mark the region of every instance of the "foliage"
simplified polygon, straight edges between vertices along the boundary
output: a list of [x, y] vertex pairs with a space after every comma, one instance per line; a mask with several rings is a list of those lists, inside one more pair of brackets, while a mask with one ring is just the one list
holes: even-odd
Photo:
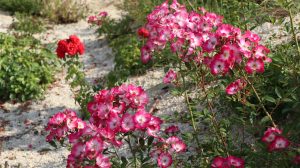
[[55, 56], [46, 48], [41, 45], [39, 41], [30, 37], [21, 37], [3, 34], [0, 34], [0, 42], [1, 46], [0, 53], [0, 94], [1, 100], [16, 100], [25, 101], [25, 100], [41, 98], [47, 86], [54, 80], [54, 76], [55, 70], [58, 65], [58, 62]]
[[25, 34], [30, 34], [39, 33], [43, 31], [44, 29], [43, 22], [41, 18], [35, 16], [31, 16], [26, 14], [19, 13], [15, 13], [16, 21], [13, 22], [11, 26], [11, 28], [17, 31], [21, 32]]
[[71, 23], [76, 22], [85, 17], [88, 10], [86, 2], [83, 0], [0, 0], [0, 9], [12, 12], [13, 14], [18, 13], [22, 13], [26, 15], [31, 15], [42, 17], [53, 23]]
[[114, 86], [116, 83], [120, 83], [125, 80], [131, 75], [135, 75], [144, 73], [146, 69], [150, 68], [152, 65], [143, 65], [140, 61], [140, 48], [142, 45], [142, 41], [139, 40], [135, 33], [137, 33], [131, 28], [134, 24], [133, 20], [129, 17], [125, 17], [119, 21], [113, 19], [107, 18], [102, 22], [101, 26], [98, 30], [99, 36], [105, 35], [105, 36], [109, 42], [109, 45], [113, 50], [115, 57], [115, 66], [114, 70], [110, 72], [106, 78], [106, 85], [110, 87]]
[[19, 12], [20, 13], [25, 13], [31, 15], [35, 15], [39, 14], [42, 9], [42, 5], [40, 0], [0, 0], [0, 9], [12, 12], [13, 13]]
[[76, 22], [85, 17], [88, 10], [86, 2], [83, 0], [42, 0], [42, 10], [40, 11], [40, 15], [48, 19], [52, 22], [57, 23], [71, 23]]

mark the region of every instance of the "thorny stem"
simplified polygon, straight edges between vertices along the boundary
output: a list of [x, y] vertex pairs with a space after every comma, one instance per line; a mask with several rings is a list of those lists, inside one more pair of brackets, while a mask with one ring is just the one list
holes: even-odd
[[191, 7], [194, 11], [198, 11], [197, 10], [194, 6], [190, 1], [191, 0], [188, 0], [188, 2]]
[[[198, 147], [200, 147], [200, 142], [197, 135], [197, 129], [194, 118], [193, 110], [192, 110], [190, 105], [189, 100], [187, 93], [187, 91], [185, 91], [185, 100], [188, 107], [188, 109], [190, 113], [192, 125], [193, 126], [194, 136], [196, 140]], [[180, 62], [180, 68], [179, 66], [181, 74], [179, 75], [182, 77], [183, 85], [184, 89], [186, 89], [186, 82], [183, 74], [182, 73], [182, 62]]]
[[129, 135], [128, 138], [127, 142], [128, 144], [134, 159], [134, 167], [137, 168], [136, 158], [136, 154], [132, 147]]
[[195, 135], [195, 137], [198, 147], [200, 147], [200, 143], [198, 137], [196, 133], [197, 133], [197, 129], [194, 118], [193, 110], [191, 108], [189, 100], [187, 93], [187, 90], [185, 93], [185, 100], [188, 107], [188, 109], [190, 113], [192, 124]]
[[120, 161], [121, 159], [117, 151], [117, 150], [113, 144], [114, 152], [118, 158]]
[[[294, 40], [295, 40], [296, 44], [299, 57], [300, 57], [300, 48], [298, 40], [295, 32], [293, 19], [292, 14], [291, 8], [289, 6], [288, 8], [290, 21], [291, 24], [291, 28]], [[289, 2], [286, 0], [287, 4]]]
[[255, 95], [259, 102], [261, 107], [268, 117], [272, 123], [273, 127], [277, 128], [277, 126], [274, 121], [272, 117], [263, 104], [262, 100], [258, 94], [258, 93], [255, 88], [253, 84], [252, 85], [252, 81], [251, 83], [245, 74], [244, 73], [245, 80], [246, 80], [248, 84], [250, 84], [251, 87], [255, 94]]
[[213, 110], [213, 108], [212, 104], [209, 100], [208, 98], [208, 94], [205, 87], [205, 77], [202, 72], [202, 70], [200, 76], [202, 80], [201, 82], [201, 86], [200, 89], [202, 89], [205, 95], [205, 98], [209, 107], [210, 112], [211, 110], [212, 116], [211, 120], [213, 124], [213, 127], [217, 135], [218, 136], [219, 136], [222, 142], [222, 143], [224, 146], [227, 156], [229, 156], [228, 149], [227, 150], [227, 145], [226, 141], [223, 136], [221, 132], [220, 131], [219, 125], [216, 119], [216, 114]]
[[228, 149], [227, 150], [227, 145], [226, 141], [223, 136], [221, 132], [220, 131], [219, 125], [216, 119], [215, 112], [213, 112], [213, 108], [211, 102], [209, 101], [207, 96], [206, 95], [206, 99], [210, 110], [212, 114], [212, 119], [213, 125], [217, 134], [218, 134], [221, 139], [223, 145], [224, 145], [227, 155], [228, 156], [229, 156]]
[[188, 110], [189, 110], [191, 117], [192, 125], [195, 132], [197, 131], [197, 129], [195, 125], [195, 122], [193, 112], [190, 105], [189, 100], [187, 93], [187, 90], [185, 93], [185, 100], [188, 106]]

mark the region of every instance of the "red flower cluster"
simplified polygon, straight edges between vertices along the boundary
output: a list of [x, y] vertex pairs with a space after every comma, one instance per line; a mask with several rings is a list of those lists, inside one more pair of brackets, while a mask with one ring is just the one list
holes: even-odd
[[225, 158], [218, 156], [214, 158], [212, 163], [211, 168], [229, 168], [233, 167], [238, 168], [244, 168], [245, 166], [244, 160], [240, 158], [233, 156], [229, 156]]
[[85, 51], [83, 43], [80, 40], [76, 35], [72, 35], [68, 37], [70, 38], [69, 39], [61, 40], [58, 43], [58, 45], [56, 51], [58, 57], [60, 58], [64, 58], [67, 56], [65, 55], [71, 56], [75, 56], [77, 54], [82, 55], [84, 52]]
[[166, 0], [164, 3], [154, 9], [147, 17], [147, 22], [144, 27], [149, 31], [149, 36], [146, 43], [141, 49], [141, 59], [144, 64], [150, 61], [154, 52], [162, 50], [169, 44], [171, 51], [178, 54], [182, 61], [187, 62], [194, 61], [198, 64], [202, 63], [207, 65], [213, 75], [226, 75], [238, 65], [240, 67], [244, 67], [244, 71], [250, 74], [264, 72], [265, 63], [270, 63], [272, 60], [266, 56], [271, 51], [260, 43], [260, 37], [250, 31], [242, 33], [240, 29], [231, 25], [222, 23], [223, 17], [213, 13], [207, 12], [205, 9], [201, 8], [199, 13], [194, 11], [188, 12], [185, 6], [180, 4], [175, 0], [169, 5], [168, 0]]
[[101, 12], [97, 15], [89, 16], [88, 19], [88, 23], [100, 26], [102, 25], [104, 19], [107, 17], [108, 13], [106, 12]]
[[144, 38], [148, 38], [150, 34], [149, 33], [149, 32], [146, 28], [142, 27], [138, 29], [138, 35]]
[[[102, 154], [103, 150], [108, 148], [111, 146], [121, 147], [123, 143], [121, 138], [127, 133], [136, 133], [138, 137], [140, 132], [146, 132], [150, 136], [155, 138], [159, 143], [157, 144], [165, 144], [160, 149], [168, 156], [175, 152], [178, 153], [185, 151], [186, 147], [182, 140], [176, 137], [165, 139], [161, 137], [161, 124], [164, 122], [159, 118], [147, 112], [145, 108], [148, 102], [148, 98], [146, 93], [141, 87], [137, 87], [133, 85], [122, 85], [108, 90], [102, 90], [94, 96], [94, 99], [88, 103], [88, 110], [91, 116], [88, 124], [87, 123], [78, 118], [75, 113], [75, 112], [68, 110], [56, 114], [50, 119], [46, 130], [51, 132], [47, 137], [47, 141], [60, 140], [67, 138], [72, 146], [71, 153], [68, 158], [68, 167], [80, 167], [86, 162], [91, 163], [93, 167], [107, 168], [111, 166], [109, 159]], [[158, 159], [158, 164], [161, 167], [168, 167], [167, 160], [165, 159], [165, 155], [161, 155], [160, 159]]]
[[264, 133], [263, 138], [262, 136], [262, 141], [266, 143], [268, 146], [268, 151], [270, 152], [275, 151], [279, 151], [288, 148], [290, 144], [289, 140], [282, 136], [282, 131], [277, 128], [271, 127], [272, 128], [268, 128]]

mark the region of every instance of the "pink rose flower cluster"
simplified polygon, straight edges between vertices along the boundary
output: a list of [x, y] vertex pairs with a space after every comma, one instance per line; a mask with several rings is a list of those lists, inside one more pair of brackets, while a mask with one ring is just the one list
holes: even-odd
[[93, 15], [88, 17], [88, 23], [95, 25], [101, 26], [103, 22], [103, 20], [107, 17], [108, 13], [104, 11], [105, 12], [101, 12], [97, 15]]
[[229, 95], [233, 95], [237, 93], [246, 87], [247, 83], [244, 79], [237, 79], [237, 80], [229, 84], [226, 88], [226, 93]]
[[283, 136], [281, 135], [283, 131], [277, 128], [271, 127], [272, 128], [268, 128], [264, 133], [263, 138], [262, 136], [262, 141], [266, 143], [268, 146], [268, 150], [269, 152], [276, 151], [280, 151], [285, 149], [289, 147], [290, 143], [290, 141]]
[[172, 82], [177, 79], [177, 73], [172, 69], [170, 69], [166, 74], [164, 78], [163, 79], [163, 83], [168, 84]]
[[[48, 142], [55, 140], [60, 141], [67, 137], [72, 146], [71, 153], [68, 157], [67, 163], [69, 167], [94, 167], [107, 168], [112, 167], [108, 157], [103, 155], [103, 151], [113, 146], [116, 147], [121, 147], [123, 144], [123, 138], [129, 134], [133, 134], [139, 138], [144, 138], [143, 134], [153, 138], [158, 142], [154, 145], [161, 151], [157, 160], [158, 165], [165, 168], [170, 166], [172, 163], [172, 153], [180, 153], [186, 150], [186, 146], [184, 142], [175, 136], [165, 139], [162, 136], [161, 125], [163, 122], [160, 118], [148, 113], [145, 108], [149, 101], [146, 92], [140, 87], [132, 85], [127, 85], [123, 84], [123, 85], [107, 90], [101, 90], [95, 95], [92, 101], [88, 103], [88, 110], [90, 114], [89, 122], [86, 122], [77, 117], [75, 112], [68, 110], [56, 114], [50, 119], [46, 130], [51, 132], [47, 137]], [[163, 143], [163, 146], [158, 146]]]
[[176, 136], [172, 136], [166, 139], [160, 138], [158, 138], [156, 143], [154, 145], [150, 153], [150, 155], [152, 158], [152, 159], [157, 161], [158, 166], [162, 168], [166, 168], [171, 166], [173, 162], [172, 154], [181, 153], [185, 152], [187, 148], [186, 144], [179, 138]]
[[229, 156], [225, 158], [223, 157], [218, 156], [214, 158], [212, 163], [211, 168], [233, 168], [231, 167], [238, 168], [244, 168], [245, 166], [244, 160], [240, 158], [233, 156]]
[[229, 24], [224, 24], [222, 21], [223, 17], [207, 11], [201, 7], [199, 14], [195, 11], [188, 12], [185, 6], [180, 4], [175, 0], [169, 5], [168, 0], [166, 0], [164, 3], [154, 9], [147, 17], [147, 22], [143, 29], [149, 30], [149, 35], [145, 44], [141, 49], [141, 61], [144, 63], [148, 63], [152, 58], [154, 52], [162, 50], [169, 45], [172, 52], [177, 54], [183, 62], [189, 62], [193, 61], [198, 64], [203, 63], [208, 67], [213, 75], [225, 75], [227, 74], [236, 67], [243, 67], [244, 71], [249, 74], [264, 72], [265, 63], [270, 63], [272, 60], [267, 56], [270, 50], [263, 45], [260, 44], [260, 37], [250, 31], [242, 33], [240, 29]]

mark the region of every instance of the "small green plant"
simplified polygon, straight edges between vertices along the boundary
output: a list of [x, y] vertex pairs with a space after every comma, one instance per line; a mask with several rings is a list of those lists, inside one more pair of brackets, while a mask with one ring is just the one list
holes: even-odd
[[58, 65], [58, 61], [51, 51], [41, 45], [39, 41], [31, 37], [19, 37], [5, 34], [1, 33], [0, 36], [0, 93], [1, 100], [14, 100], [25, 101], [25, 100], [41, 98], [47, 86], [54, 80], [54, 76], [55, 70]]
[[20, 13], [16, 13], [15, 15], [16, 19], [17, 20], [13, 22], [11, 26], [11, 28], [15, 30], [26, 34], [30, 34], [39, 33], [46, 29], [44, 29], [44, 28], [42, 19], [38, 17], [25, 14]]
[[109, 73], [106, 77], [106, 85], [111, 87], [116, 85], [117, 83], [124, 82], [128, 77], [132, 75], [136, 75], [144, 73], [146, 69], [148, 69], [153, 66], [152, 64], [144, 65], [140, 62], [140, 49], [143, 44], [141, 40], [137, 37], [136, 32], [136, 28], [138, 27], [132, 18], [126, 16], [118, 21], [110, 18], [106, 18], [102, 21], [98, 31], [99, 36], [105, 35], [109, 43], [109, 45], [113, 50], [115, 57], [115, 66], [114, 70]]

